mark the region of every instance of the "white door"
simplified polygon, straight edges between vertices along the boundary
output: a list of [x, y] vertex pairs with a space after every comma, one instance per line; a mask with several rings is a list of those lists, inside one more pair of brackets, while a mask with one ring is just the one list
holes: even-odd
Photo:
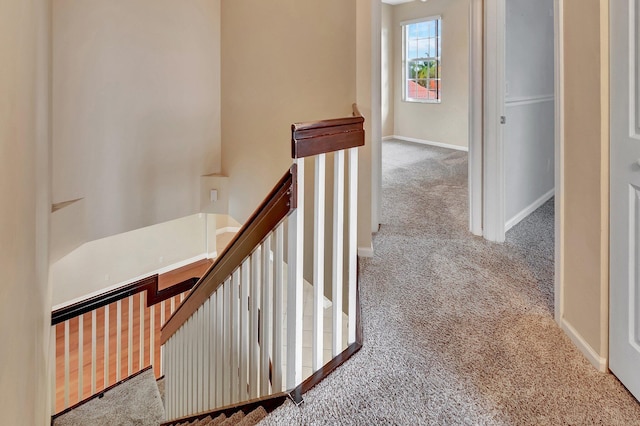
[[638, 21], [640, 0], [615, 0], [610, 3], [611, 95], [611, 206], [610, 228], [611, 234], [610, 269], [610, 369], [632, 393], [640, 400], [640, 184], [640, 66]]

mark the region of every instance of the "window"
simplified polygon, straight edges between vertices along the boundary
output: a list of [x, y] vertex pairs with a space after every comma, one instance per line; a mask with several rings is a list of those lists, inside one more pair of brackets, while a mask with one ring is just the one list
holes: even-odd
[[411, 102], [420, 102], [439, 103], [441, 99], [441, 17], [435, 17], [402, 23], [403, 35], [403, 100]]

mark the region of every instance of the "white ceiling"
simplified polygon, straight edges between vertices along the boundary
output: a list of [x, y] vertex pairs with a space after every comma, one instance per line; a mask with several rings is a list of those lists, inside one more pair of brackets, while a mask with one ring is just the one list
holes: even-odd
[[383, 3], [386, 3], [391, 5], [395, 5], [410, 2], [415, 0], [382, 0]]

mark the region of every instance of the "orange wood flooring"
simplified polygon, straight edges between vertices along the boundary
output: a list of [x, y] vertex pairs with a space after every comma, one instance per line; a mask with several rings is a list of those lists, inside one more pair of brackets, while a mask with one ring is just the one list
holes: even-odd
[[[96, 358], [92, 363], [92, 329], [93, 311], [82, 316], [83, 328], [82, 346], [79, 341], [79, 317], [69, 320], [69, 387], [68, 406], [71, 406], [146, 367], [153, 364], [156, 377], [160, 377], [160, 352], [161, 304], [146, 308], [146, 294], [141, 293], [121, 300], [121, 313], [120, 354], [116, 353], [118, 341], [117, 334], [117, 301], [95, 311]], [[65, 409], [65, 323], [60, 323], [56, 327], [56, 413]], [[167, 288], [190, 278], [202, 276], [211, 265], [212, 260], [203, 260], [159, 276], [159, 289]], [[105, 313], [108, 308], [109, 315], [108, 360], [107, 372], [105, 380]], [[164, 301], [164, 321], [168, 320], [172, 312], [171, 299]], [[152, 307], [154, 311], [154, 329], [152, 334], [150, 321]], [[173, 297], [174, 309], [180, 304], [181, 296]], [[130, 335], [132, 339], [131, 352], [131, 369], [129, 369], [129, 345]], [[130, 300], [132, 301], [132, 328], [129, 327]], [[92, 383], [92, 373], [95, 368], [95, 389]], [[82, 352], [82, 368], [79, 368], [79, 356]], [[119, 375], [117, 369], [118, 357], [120, 362]], [[140, 337], [141, 329], [143, 333], [142, 346]], [[142, 364], [140, 360], [141, 347], [143, 356]], [[143, 309], [140, 308], [142, 297]]]

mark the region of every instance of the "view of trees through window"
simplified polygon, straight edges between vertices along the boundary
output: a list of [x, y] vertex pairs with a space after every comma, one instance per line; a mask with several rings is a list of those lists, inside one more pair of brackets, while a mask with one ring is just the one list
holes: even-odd
[[405, 100], [414, 101], [439, 102], [441, 97], [441, 63], [440, 59], [441, 43], [441, 21], [439, 17], [418, 22], [408, 23], [403, 26], [404, 44], [405, 48], [404, 57], [404, 64], [405, 72], [404, 87], [405, 91], [404, 96]]

